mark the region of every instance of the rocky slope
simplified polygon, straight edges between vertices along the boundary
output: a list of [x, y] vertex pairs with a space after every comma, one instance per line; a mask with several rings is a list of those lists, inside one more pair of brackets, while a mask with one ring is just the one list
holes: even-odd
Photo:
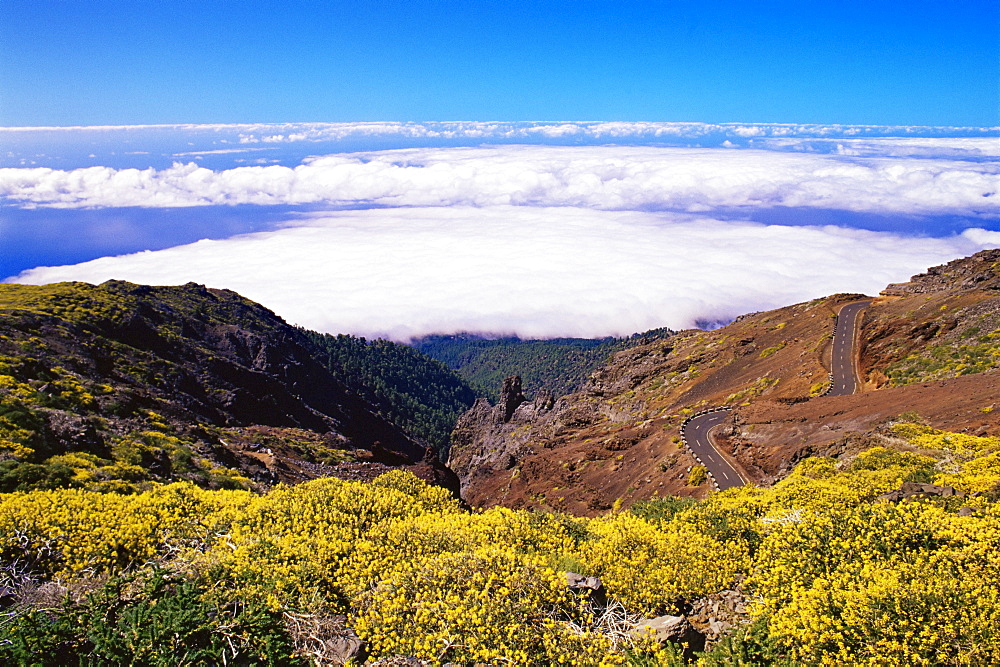
[[499, 408], [481, 402], [460, 419], [455, 431], [449, 464], [461, 478], [464, 497], [474, 505], [504, 505], [591, 512], [664, 494], [705, 496], [709, 487], [690, 472], [696, 463], [680, 443], [680, 426], [686, 416], [704, 408], [725, 405], [735, 408], [722, 443], [724, 451], [749, 479], [762, 483], [784, 476], [794, 462], [808, 455], [849, 453], [862, 445], [863, 435], [888, 418], [914, 412], [934, 427], [987, 434], [1000, 433], [1000, 370], [1000, 290], [1000, 251], [987, 251], [916, 276], [911, 283], [891, 286], [868, 307], [860, 334], [860, 360], [865, 392], [854, 396], [824, 397], [836, 309], [862, 295], [840, 295], [743, 317], [725, 327], [709, 332], [692, 330], [621, 352], [593, 374], [582, 391], [563, 397], [524, 402], [513, 379], [507, 386]]
[[154, 481], [187, 478], [207, 486], [262, 485], [339, 473], [360, 474], [359, 469], [410, 466], [429, 479], [454, 486], [454, 477], [423, 446], [375, 412], [372, 407], [339, 381], [319, 362], [307, 336], [270, 311], [232, 292], [190, 284], [178, 287], [151, 287], [113, 281], [97, 286], [75, 283], [44, 286], [0, 285], [0, 465], [6, 486], [66, 483], [114, 489]]
[[938, 428], [982, 435], [997, 435], [1000, 403], [1000, 250], [989, 250], [930, 269], [907, 282], [888, 286], [866, 311], [859, 336], [859, 362], [862, 393], [791, 406], [761, 402], [740, 411], [733, 421], [728, 444], [732, 452], [763, 481], [780, 477], [799, 459], [813, 454], [834, 455], [848, 454], [864, 446], [870, 431], [886, 420], [906, 413]]

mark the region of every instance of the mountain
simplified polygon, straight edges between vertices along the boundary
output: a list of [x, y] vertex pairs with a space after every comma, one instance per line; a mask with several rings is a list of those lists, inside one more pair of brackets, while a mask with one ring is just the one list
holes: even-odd
[[811, 455], [840, 455], [864, 448], [864, 435], [886, 420], [907, 413], [934, 428], [983, 434], [1000, 433], [1000, 315], [1000, 250], [992, 250], [930, 270], [906, 284], [891, 286], [866, 309], [857, 342], [863, 391], [850, 396], [825, 396], [836, 312], [842, 305], [866, 298], [861, 295], [837, 295], [762, 313], [745, 315], [725, 327], [711, 331], [690, 330], [621, 351], [593, 373], [579, 391], [560, 398], [528, 401], [515, 380], [508, 381], [496, 407], [480, 401], [457, 422], [449, 462], [462, 481], [463, 497], [475, 506], [535, 507], [591, 514], [614, 506], [670, 494], [705, 497], [709, 489], [697, 461], [682, 442], [681, 431], [686, 416], [721, 405], [732, 408], [719, 432], [722, 449], [748, 480], [766, 484], [785, 476], [796, 462]]
[[[1000, 249], [934, 268], [873, 298], [841, 294], [741, 318], [718, 331], [689, 331], [637, 341], [592, 373], [582, 389], [561, 397], [540, 389], [529, 399], [518, 376], [503, 379], [495, 405], [481, 397], [458, 420], [449, 457], [472, 505], [509, 505], [479, 511], [406, 471], [444, 485], [459, 483], [413, 432], [442, 400], [451, 410], [469, 397], [442, 365], [391, 343], [306, 332], [232, 292], [193, 285], [153, 288], [124, 283], [0, 286], [0, 488], [29, 490], [0, 496], [0, 664], [498, 664], [885, 664], [998, 664], [1000, 439]], [[693, 424], [718, 421], [716, 444], [753, 485], [710, 494], [705, 470], [693, 457]]]
[[0, 488], [5, 491], [36, 486], [74, 485], [107, 490], [134, 490], [151, 481], [191, 480], [205, 487], [263, 486], [329, 475], [370, 477], [393, 466], [405, 466], [427, 479], [454, 487], [454, 479], [422, 441], [380, 413], [379, 409], [328, 369], [311, 337], [262, 306], [229, 291], [209, 289], [193, 283], [177, 287], [152, 287], [111, 280], [99, 286], [73, 282], [44, 286], [0, 285]]

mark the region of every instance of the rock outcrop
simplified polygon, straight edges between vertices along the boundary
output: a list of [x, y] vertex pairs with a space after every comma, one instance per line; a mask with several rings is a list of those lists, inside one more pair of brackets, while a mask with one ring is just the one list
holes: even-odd
[[965, 497], [965, 493], [957, 490], [953, 487], [926, 483], [904, 482], [899, 489], [881, 495], [876, 498], [877, 501], [892, 503], [932, 498]]
[[514, 469], [525, 456], [534, 451], [533, 446], [526, 440], [518, 437], [519, 427], [529, 424], [552, 410], [556, 404], [550, 392], [539, 392], [533, 401], [528, 401], [522, 392], [520, 376], [512, 376], [504, 379], [498, 404], [492, 407], [486, 398], [480, 398], [469, 411], [460, 417], [453, 432], [448, 467], [457, 474], [463, 488], [463, 498], [475, 478], [499, 474]]
[[721, 591], [697, 600], [691, 603], [685, 615], [688, 621], [705, 639], [705, 644], [707, 648], [723, 636], [730, 633], [735, 629], [749, 622], [750, 618], [745, 597], [741, 591], [729, 589]]
[[881, 293], [885, 296], [900, 296], [912, 294], [923, 294], [948, 290], [986, 289], [991, 290], [1000, 290], [1000, 248], [980, 252], [970, 257], [958, 259], [943, 265], [932, 267], [925, 272], [914, 276], [906, 283], [891, 284]]
[[693, 627], [686, 617], [667, 615], [640, 621], [633, 629], [633, 634], [637, 637], [649, 637], [660, 643], [670, 643], [683, 645], [685, 657], [693, 658], [696, 651], [702, 651], [705, 647], [705, 637]]

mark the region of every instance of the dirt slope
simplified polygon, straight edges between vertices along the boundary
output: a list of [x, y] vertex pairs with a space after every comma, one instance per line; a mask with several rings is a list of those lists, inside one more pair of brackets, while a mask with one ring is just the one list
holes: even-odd
[[594, 513], [614, 505], [665, 494], [706, 495], [708, 484], [690, 485], [688, 472], [695, 462], [679, 443], [679, 428], [686, 415], [707, 407], [726, 405], [735, 407], [723, 444], [724, 453], [754, 480], [764, 484], [783, 475], [795, 461], [815, 453], [835, 454], [856, 449], [863, 434], [881, 421], [906, 413], [916, 413], [936, 428], [1000, 434], [1000, 361], [1000, 251], [986, 251], [917, 276], [909, 283], [891, 286], [868, 308], [860, 329], [861, 395], [820, 398], [826, 385], [835, 310], [862, 295], [840, 295], [743, 317], [716, 332], [684, 331], [666, 340], [627, 349], [594, 373], [583, 390], [560, 399], [528, 402], [516, 396], [505, 399], [516, 407], [497, 412], [482, 402], [464, 416], [455, 429], [450, 465], [461, 477], [464, 496], [472, 505], [552, 508]]

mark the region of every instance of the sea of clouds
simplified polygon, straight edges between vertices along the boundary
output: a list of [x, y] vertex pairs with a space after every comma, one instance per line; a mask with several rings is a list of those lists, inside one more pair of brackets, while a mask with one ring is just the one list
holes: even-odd
[[[660, 326], [681, 328], [839, 292], [873, 293], [930, 266], [1000, 244], [1000, 145], [993, 130], [973, 128], [886, 128], [834, 126], [577, 123], [558, 124], [413, 123], [0, 130], [0, 139], [16, 137], [0, 171], [0, 213], [23, 240], [37, 224], [56, 246], [106, 214], [137, 228], [154, 218], [166, 239], [157, 249], [103, 256], [70, 265], [29, 267], [11, 279], [20, 283], [120, 279], [152, 284], [202, 283], [239, 292], [312, 329], [405, 339], [425, 334], [470, 331], [538, 337], [624, 335]], [[212, 226], [222, 208], [248, 221], [243, 230], [227, 214], [225, 232]], [[260, 232], [260, 211], [280, 210], [284, 214]], [[783, 212], [783, 225], [755, 222], [766, 212]], [[865, 228], [864, 216], [879, 216], [882, 229]], [[185, 221], [170, 238], [170, 215]], [[205, 211], [203, 229], [191, 223], [198, 210]], [[356, 150], [361, 143], [381, 150]]]

